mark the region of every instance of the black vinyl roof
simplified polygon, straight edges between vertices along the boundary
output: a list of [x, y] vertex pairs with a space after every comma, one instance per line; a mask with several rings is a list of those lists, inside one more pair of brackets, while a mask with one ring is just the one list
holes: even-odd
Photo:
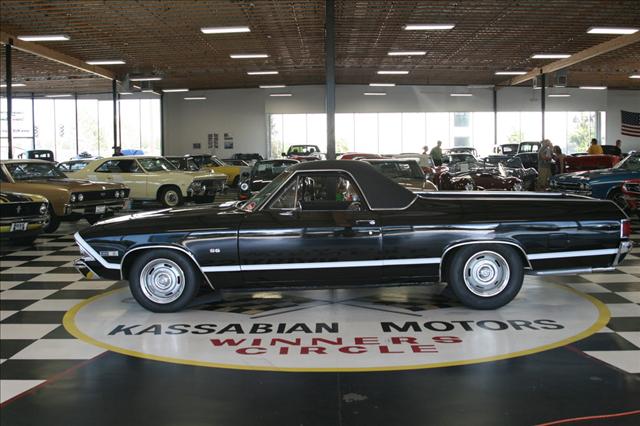
[[343, 171], [352, 175], [363, 192], [363, 194], [371, 209], [377, 210], [392, 209], [403, 209], [409, 206], [416, 198], [415, 194], [380, 173], [371, 165], [363, 161], [345, 160], [329, 160], [327, 161], [313, 161], [300, 163], [289, 168], [290, 172], [317, 171]]

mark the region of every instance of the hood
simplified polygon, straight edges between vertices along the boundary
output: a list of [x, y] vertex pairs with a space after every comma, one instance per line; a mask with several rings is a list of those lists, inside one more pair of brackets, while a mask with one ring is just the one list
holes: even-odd
[[46, 198], [39, 195], [12, 192], [0, 191], [0, 204], [5, 203], [11, 203], [34, 202], [47, 202]]
[[104, 182], [95, 182], [87, 180], [64, 178], [52, 178], [50, 179], [39, 179], [16, 181], [16, 184], [26, 183], [53, 186], [60, 188], [66, 189], [72, 192], [95, 191], [100, 191], [112, 189], [119, 189], [124, 187], [124, 185]]
[[609, 176], [618, 172], [618, 169], [603, 169], [587, 171], [582, 171], [563, 174], [554, 178], [560, 181], [574, 181], [578, 180], [578, 181], [598, 179], [599, 178]]

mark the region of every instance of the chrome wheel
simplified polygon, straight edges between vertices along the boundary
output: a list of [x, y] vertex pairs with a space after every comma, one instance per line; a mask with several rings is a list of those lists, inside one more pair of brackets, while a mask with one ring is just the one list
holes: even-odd
[[520, 183], [516, 183], [512, 186], [512, 190], [515, 191], [523, 191], [523, 185]]
[[174, 190], [167, 190], [164, 195], [164, 199], [165, 205], [173, 207], [173, 206], [177, 206], [179, 202], [179, 197], [176, 191]]
[[478, 296], [483, 297], [492, 297], [502, 292], [506, 287], [509, 281], [510, 275], [509, 265], [503, 256], [493, 251], [482, 251], [475, 254], [466, 261], [464, 268], [464, 282], [469, 291]]
[[168, 304], [178, 299], [182, 294], [185, 288], [185, 274], [178, 264], [168, 259], [155, 259], [145, 265], [140, 274], [140, 286], [145, 297], [154, 302], [160, 304]]

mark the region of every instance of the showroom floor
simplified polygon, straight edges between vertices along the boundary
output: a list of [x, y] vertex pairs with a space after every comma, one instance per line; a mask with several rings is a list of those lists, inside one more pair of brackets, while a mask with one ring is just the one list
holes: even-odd
[[[545, 278], [527, 277], [520, 299], [498, 312], [469, 311], [441, 296], [439, 286], [365, 289], [361, 290], [233, 293], [220, 303], [169, 316], [148, 313], [132, 303], [124, 282], [84, 280], [70, 264], [79, 255], [71, 236], [77, 225], [64, 224], [57, 233], [40, 237], [34, 247], [2, 247], [0, 309], [0, 391], [2, 424], [189, 424], [365, 425], [400, 424], [534, 424], [569, 418], [629, 412], [640, 409], [640, 253], [630, 255], [616, 273]], [[248, 335], [250, 348], [228, 351], [216, 336], [227, 319], [234, 319], [224, 328], [240, 340], [251, 321], [266, 321], [276, 317], [291, 340], [265, 343]], [[391, 333], [406, 323], [411, 331], [416, 318], [427, 319], [435, 334], [459, 333], [461, 345], [436, 337], [429, 344], [406, 337], [372, 337], [371, 324], [392, 324]], [[330, 341], [313, 340], [306, 349], [291, 342], [299, 331], [328, 339], [332, 336], [320, 333], [329, 329], [333, 323], [353, 345], [335, 349]], [[638, 424], [639, 414], [612, 418], [615, 424]], [[198, 344], [212, 346], [218, 351], [212, 359], [206, 358]], [[206, 334], [206, 339], [197, 341], [198, 334]], [[419, 340], [429, 335], [418, 331]]]

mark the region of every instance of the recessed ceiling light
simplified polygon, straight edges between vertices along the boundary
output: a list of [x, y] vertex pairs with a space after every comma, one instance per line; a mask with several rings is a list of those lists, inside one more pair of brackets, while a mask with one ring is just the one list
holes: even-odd
[[370, 83], [369, 86], [374, 87], [393, 87], [397, 84], [393, 83]]
[[[13, 83], [12, 82], [11, 87], [24, 87], [27, 85], [23, 83]], [[8, 86], [4, 83], [2, 83], [1, 85], [0, 83], [0, 88], [5, 88]]]
[[206, 100], [207, 98], [203, 96], [196, 96], [192, 97], [184, 97], [184, 100]]
[[42, 41], [66, 41], [70, 40], [70, 37], [66, 35], [24, 35], [16, 37], [20, 40], [33, 42]]
[[121, 60], [93, 60], [89, 61], [86, 61], [87, 64], [92, 65], [120, 65], [125, 64], [125, 61]]
[[259, 88], [264, 89], [268, 89], [283, 88], [287, 86], [283, 84], [281, 85], [259, 85]]
[[579, 86], [580, 89], [589, 90], [604, 90], [608, 88], [605, 86]]
[[218, 34], [239, 33], [243, 33], [251, 31], [249, 27], [245, 26], [228, 26], [226, 27], [205, 27], [201, 28], [201, 32], [205, 34]]
[[388, 51], [388, 56], [421, 56], [426, 55], [427, 51], [390, 51], [389, 53]]
[[293, 95], [290, 93], [272, 93], [268, 96], [277, 97], [290, 97]]
[[250, 71], [246, 73], [249, 75], [275, 75], [280, 73], [277, 71]]
[[548, 97], [559, 98], [563, 98], [572, 96], [569, 94], [549, 94]]
[[496, 70], [495, 75], [524, 75], [528, 73], [525, 71], [497, 71]]
[[[640, 74], [636, 74], [634, 75], [630, 75], [629, 78], [634, 79], [640, 79]], [[15, 87], [15, 84], [14, 85]]]
[[263, 58], [267, 58], [270, 56], [267, 54], [230, 54], [230, 58], [237, 59], [244, 59]]
[[385, 75], [405, 75], [409, 73], [409, 71], [405, 71], [389, 70], [380, 70], [376, 72], [378, 73], [376, 74]]
[[453, 97], [469, 97], [474, 96], [470, 93], [451, 93], [450, 96]]
[[154, 76], [151, 76], [147, 77], [130, 77], [129, 81], [137, 81], [135, 82], [142, 81], [157, 81], [162, 80], [162, 77]]
[[572, 55], [568, 54], [535, 54], [530, 58], [535, 59], [563, 59], [568, 58]]
[[56, 98], [69, 97], [73, 96], [70, 94], [56, 94], [52, 95], [47, 95], [44, 97], [49, 98]]
[[590, 27], [587, 31], [587, 33], [592, 34], [607, 34], [620, 35], [633, 34], [639, 31], [639, 28], [623, 27]]
[[364, 92], [363, 94], [366, 96], [384, 96], [387, 94], [384, 92]]
[[165, 93], [184, 92], [188, 92], [190, 90], [187, 88], [178, 88], [174, 89], [163, 89], [161, 90]]
[[408, 24], [404, 26], [404, 30], [447, 30], [455, 28], [455, 24]]

